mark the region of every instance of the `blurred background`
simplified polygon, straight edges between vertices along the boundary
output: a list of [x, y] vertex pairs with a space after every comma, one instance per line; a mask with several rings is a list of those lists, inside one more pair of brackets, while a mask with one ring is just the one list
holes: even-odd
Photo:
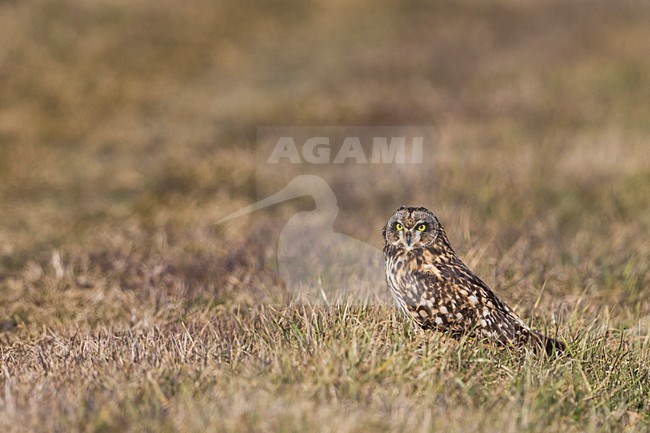
[[[146, 1], [148, 0], [0, 2], [0, 313], [5, 328], [132, 322], [173, 311], [171, 306], [195, 302], [245, 306], [283, 289], [274, 260], [278, 234], [291, 214], [314, 206], [307, 196], [266, 210], [253, 219], [215, 227], [217, 219], [257, 200], [256, 127], [268, 125], [429, 125], [437, 132], [422, 166], [395, 179], [379, 175], [369, 180], [350, 169], [337, 178], [339, 215], [334, 229], [380, 248], [380, 229], [394, 209], [407, 202], [431, 207], [443, 222], [459, 255], [525, 315], [541, 304], [546, 317], [579, 309], [612, 319], [613, 326], [632, 326], [650, 313], [647, 293], [650, 213], [650, 3], [642, 1], [415, 1]], [[268, 193], [282, 189], [286, 181], [268, 179]]]

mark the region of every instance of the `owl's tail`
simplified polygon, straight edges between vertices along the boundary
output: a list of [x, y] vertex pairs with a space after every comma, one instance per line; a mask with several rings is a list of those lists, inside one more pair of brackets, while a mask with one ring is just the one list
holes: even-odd
[[539, 352], [543, 351], [549, 356], [556, 356], [561, 354], [566, 351], [566, 344], [563, 342], [548, 336], [537, 333], [533, 333], [533, 339], [534, 347]]

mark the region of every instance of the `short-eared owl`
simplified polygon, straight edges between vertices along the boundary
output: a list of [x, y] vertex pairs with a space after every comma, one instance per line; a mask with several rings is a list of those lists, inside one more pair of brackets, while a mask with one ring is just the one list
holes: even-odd
[[549, 353], [562, 351], [565, 347], [563, 343], [533, 331], [504, 303], [496, 296], [484, 282], [470, 271], [454, 252], [443, 228], [436, 217], [427, 208], [403, 206], [393, 214], [383, 230], [386, 273], [387, 281], [393, 296], [399, 307], [422, 328], [439, 330], [456, 337], [466, 334], [508, 345], [529, 345], [535, 350], [542, 349]]

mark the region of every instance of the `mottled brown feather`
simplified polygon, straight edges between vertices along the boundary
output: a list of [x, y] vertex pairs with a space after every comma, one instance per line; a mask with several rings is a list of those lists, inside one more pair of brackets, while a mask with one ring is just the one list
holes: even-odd
[[[456, 337], [468, 334], [502, 344], [518, 346], [529, 345], [534, 349], [552, 353], [564, 351], [564, 344], [554, 339], [546, 337], [532, 330], [504, 303], [494, 293], [482, 280], [470, 271], [454, 252], [442, 227], [435, 216], [425, 208], [412, 208], [402, 207], [395, 212], [383, 230], [387, 281], [396, 302], [401, 309], [422, 328], [441, 331]], [[425, 225], [426, 229], [418, 233], [416, 228], [420, 225]], [[402, 230], [395, 229], [401, 225]]]

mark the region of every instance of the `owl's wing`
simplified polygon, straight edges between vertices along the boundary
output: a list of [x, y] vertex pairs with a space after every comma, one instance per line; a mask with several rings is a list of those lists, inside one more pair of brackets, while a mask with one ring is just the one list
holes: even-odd
[[[481, 279], [460, 263], [452, 265], [423, 265], [416, 273], [417, 284], [421, 286], [422, 293], [428, 293], [425, 312], [428, 317], [428, 324], [435, 328], [443, 326], [457, 332], [466, 332], [473, 329], [480, 335], [496, 339], [502, 342], [517, 342], [530, 339], [530, 329], [506, 304], [501, 301]], [[424, 318], [424, 314], [418, 311], [416, 314]]]

